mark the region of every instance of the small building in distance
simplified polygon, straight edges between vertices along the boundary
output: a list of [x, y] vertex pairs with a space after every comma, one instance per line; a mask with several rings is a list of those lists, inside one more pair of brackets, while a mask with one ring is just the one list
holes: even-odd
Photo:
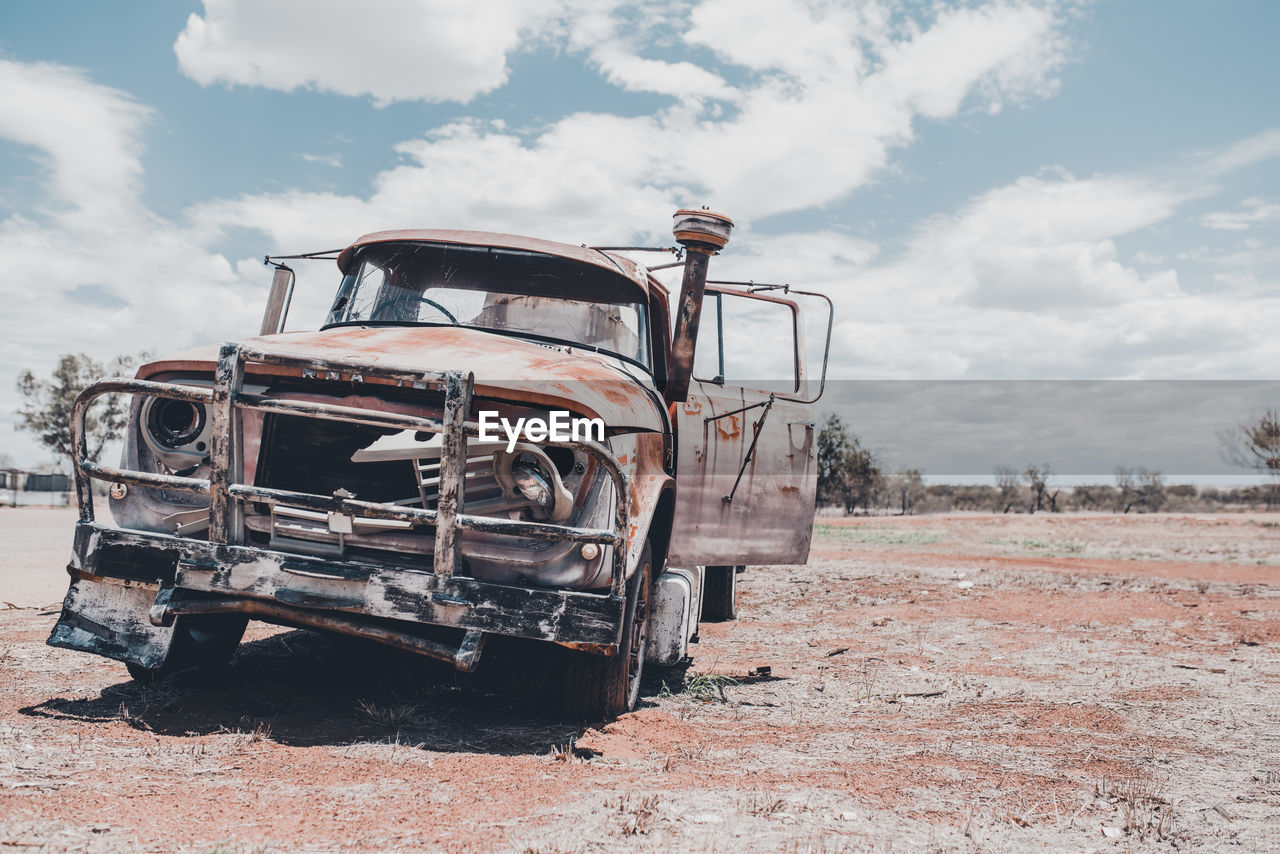
[[13, 468], [0, 469], [0, 505], [11, 506], [37, 505], [44, 506], [67, 506], [70, 502], [70, 494], [73, 488], [72, 479], [67, 475], [59, 473], [45, 473], [31, 472]]

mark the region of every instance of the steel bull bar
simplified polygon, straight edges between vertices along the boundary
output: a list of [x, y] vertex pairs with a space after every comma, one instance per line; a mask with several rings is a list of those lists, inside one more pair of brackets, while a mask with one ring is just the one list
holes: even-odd
[[[466, 514], [463, 485], [467, 438], [479, 436], [479, 424], [466, 418], [472, 399], [474, 376], [455, 371], [434, 372], [329, 359], [300, 358], [229, 344], [221, 348], [212, 389], [133, 379], [109, 379], [88, 387], [75, 402], [72, 427], [76, 454], [75, 479], [80, 516], [70, 574], [86, 581], [109, 580], [97, 555], [111, 549], [135, 549], [173, 561], [173, 583], [161, 583], [149, 616], [153, 625], [166, 626], [179, 614], [242, 613], [271, 621], [360, 635], [452, 662], [463, 671], [475, 668], [485, 633], [495, 633], [577, 645], [612, 654], [619, 644], [624, 611], [630, 509], [627, 477], [608, 447], [590, 440], [550, 441], [541, 444], [580, 450], [594, 457], [615, 486], [614, 528], [584, 528]], [[443, 434], [437, 509], [419, 508], [260, 487], [239, 481], [243, 468], [241, 412], [249, 410]], [[211, 425], [208, 479], [103, 466], [89, 460], [84, 419], [99, 395], [124, 393], [186, 401], [207, 406]], [[285, 505], [342, 516], [402, 521], [436, 528], [433, 570], [347, 559], [333, 560], [244, 545], [244, 502]], [[459, 575], [462, 531], [608, 546], [612, 549], [611, 583], [608, 592], [584, 592], [495, 584]], [[283, 367], [304, 377], [361, 382], [371, 377], [400, 386], [443, 389], [445, 405], [440, 419], [246, 393], [243, 388], [248, 365]], [[148, 488], [208, 494], [210, 502], [208, 540], [117, 528], [96, 523], [91, 482], [96, 479]], [[413, 632], [416, 623], [464, 629], [461, 645], [454, 649]]]

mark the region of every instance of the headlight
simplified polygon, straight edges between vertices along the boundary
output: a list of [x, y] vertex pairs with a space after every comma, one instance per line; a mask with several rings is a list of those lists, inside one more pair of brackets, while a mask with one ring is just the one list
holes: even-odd
[[154, 439], [166, 448], [177, 448], [196, 443], [203, 431], [206, 420], [205, 406], [184, 401], [161, 398], [156, 398], [151, 406], [147, 421], [147, 428]]
[[200, 464], [209, 453], [211, 427], [206, 407], [202, 404], [157, 397], [151, 397], [144, 402], [139, 413], [139, 433], [154, 457], [171, 471], [182, 471]]
[[547, 475], [543, 473], [535, 458], [529, 454], [520, 454], [511, 465], [512, 478], [517, 490], [537, 507], [547, 513], [554, 508], [554, 494]]
[[571, 515], [573, 508], [573, 497], [566, 488], [557, 469], [545, 451], [533, 445], [521, 443], [511, 453], [501, 450], [494, 453], [494, 469], [495, 477], [507, 495], [520, 495], [529, 501], [531, 514], [538, 520], [563, 521]]

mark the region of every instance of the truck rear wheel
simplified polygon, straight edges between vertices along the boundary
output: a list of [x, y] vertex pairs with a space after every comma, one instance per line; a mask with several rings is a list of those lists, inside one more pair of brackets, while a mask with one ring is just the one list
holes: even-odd
[[646, 544], [640, 559], [640, 564], [627, 585], [628, 595], [619, 650], [614, 656], [606, 656], [568, 649], [562, 673], [563, 678], [562, 711], [566, 717], [592, 719], [612, 718], [634, 709], [639, 699], [641, 680], [648, 642], [650, 605], [652, 600], [653, 574], [650, 547]]
[[701, 622], [719, 622], [736, 620], [736, 577], [738, 572], [746, 567], [730, 566], [705, 566], [704, 583], [702, 599]]
[[190, 615], [176, 617], [173, 640], [164, 661], [157, 668], [146, 668], [134, 663], [125, 663], [130, 675], [135, 681], [150, 684], [180, 674], [211, 670], [225, 665], [237, 649], [247, 625], [248, 618], [231, 615]]

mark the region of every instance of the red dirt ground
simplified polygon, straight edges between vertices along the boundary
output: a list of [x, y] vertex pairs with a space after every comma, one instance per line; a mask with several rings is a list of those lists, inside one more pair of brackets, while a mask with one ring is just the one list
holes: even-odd
[[[0, 611], [0, 850], [409, 850], [598, 851], [625, 845], [651, 850], [1178, 850], [1280, 850], [1280, 517], [1267, 515], [821, 518], [812, 557], [805, 567], [750, 568], [740, 579], [740, 620], [704, 626], [690, 672], [652, 674], [641, 709], [608, 725], [540, 718], [499, 648], [472, 680], [398, 654], [264, 626], [253, 626], [231, 668], [215, 684], [138, 686], [118, 663], [43, 646], [57, 611], [43, 607]], [[23, 557], [0, 553], [0, 601], [10, 600], [8, 581], [32, 570], [31, 547], [43, 536], [45, 562], [56, 567], [69, 547], [71, 518], [54, 514], [43, 527], [8, 509], [0, 512], [0, 536], [22, 529]]]

